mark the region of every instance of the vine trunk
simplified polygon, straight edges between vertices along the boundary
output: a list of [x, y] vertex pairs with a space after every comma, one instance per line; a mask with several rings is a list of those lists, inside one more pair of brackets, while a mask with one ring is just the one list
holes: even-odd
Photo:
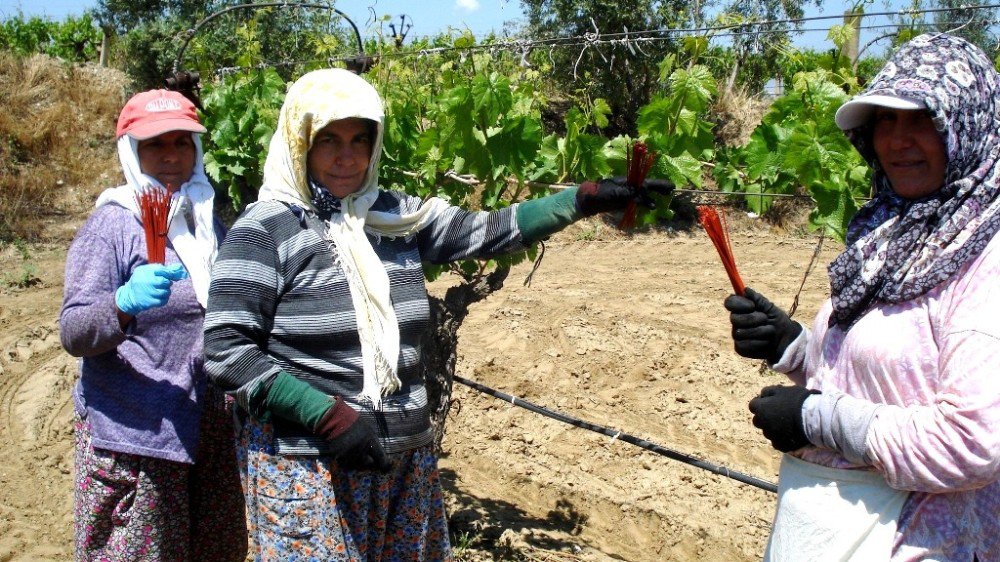
[[471, 281], [464, 282], [447, 290], [443, 299], [435, 297], [429, 297], [432, 330], [422, 348], [422, 359], [431, 415], [431, 422], [434, 433], [434, 447], [436, 452], [440, 453], [445, 430], [445, 423], [452, 403], [451, 397], [457, 354], [458, 331], [467, 315], [471, 305], [485, 298], [502, 287], [510, 272], [510, 268], [498, 268], [487, 275]]

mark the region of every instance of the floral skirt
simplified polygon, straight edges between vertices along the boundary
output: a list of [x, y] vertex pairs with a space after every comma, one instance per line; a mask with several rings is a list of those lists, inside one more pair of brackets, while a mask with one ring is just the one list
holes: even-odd
[[203, 408], [198, 455], [194, 465], [132, 454], [96, 449], [92, 446], [90, 423], [77, 416], [75, 422], [75, 484], [74, 499], [75, 561], [83, 562], [243, 562], [247, 552], [246, 520], [234, 450], [233, 421], [223, 404], [221, 393], [208, 392], [213, 407]]
[[452, 557], [436, 457], [428, 446], [409, 451], [394, 459], [392, 470], [386, 474], [342, 469], [328, 456], [279, 456], [274, 453], [271, 426], [247, 416], [240, 432], [237, 453], [243, 480], [254, 561], [264, 562], [329, 561], [451, 561]]

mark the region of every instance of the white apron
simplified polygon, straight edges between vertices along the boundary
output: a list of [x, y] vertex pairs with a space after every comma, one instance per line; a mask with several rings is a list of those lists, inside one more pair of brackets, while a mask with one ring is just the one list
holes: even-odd
[[880, 474], [872, 471], [837, 469], [811, 463], [785, 454], [780, 465], [777, 510], [764, 557], [765, 562], [838, 561], [885, 561], [890, 558], [898, 517], [909, 492], [889, 488]]

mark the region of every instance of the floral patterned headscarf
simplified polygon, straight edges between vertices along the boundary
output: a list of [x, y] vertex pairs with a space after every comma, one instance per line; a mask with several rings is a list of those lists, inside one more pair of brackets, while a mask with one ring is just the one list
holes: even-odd
[[863, 95], [899, 96], [923, 101], [944, 141], [947, 159], [944, 184], [936, 193], [911, 201], [895, 195], [871, 145], [871, 127], [869, 122], [845, 133], [873, 169], [874, 198], [861, 208], [848, 227], [846, 248], [829, 266], [833, 307], [830, 323], [847, 329], [876, 302], [898, 303], [919, 297], [955, 274], [964, 264], [978, 256], [1000, 228], [1000, 118], [997, 113], [1000, 79], [991, 62], [979, 48], [960, 38], [944, 34], [922, 34], [903, 45], [879, 73]]

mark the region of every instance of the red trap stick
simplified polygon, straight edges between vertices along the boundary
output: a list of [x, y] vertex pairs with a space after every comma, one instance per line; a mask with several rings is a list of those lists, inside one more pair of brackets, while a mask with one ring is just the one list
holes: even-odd
[[[626, 153], [626, 166], [627, 172], [626, 183], [637, 190], [641, 190], [644, 182], [656, 159], [657, 155], [656, 151], [649, 151], [647, 145], [638, 140]], [[633, 199], [627, 206], [618, 227], [623, 230], [629, 230], [634, 228], [637, 214], [637, 202]]]
[[173, 190], [168, 183], [166, 190], [152, 186], [147, 186], [136, 193], [135, 197], [140, 211], [147, 249], [147, 259], [148, 263], [164, 264], [165, 260], [165, 253]]
[[745, 291], [745, 286], [740, 276], [736, 266], [730, 243], [727, 226], [725, 221], [724, 214], [720, 215], [713, 206], [697, 206], [697, 210], [700, 223], [707, 233], [719, 255], [736, 294], [742, 296]]

